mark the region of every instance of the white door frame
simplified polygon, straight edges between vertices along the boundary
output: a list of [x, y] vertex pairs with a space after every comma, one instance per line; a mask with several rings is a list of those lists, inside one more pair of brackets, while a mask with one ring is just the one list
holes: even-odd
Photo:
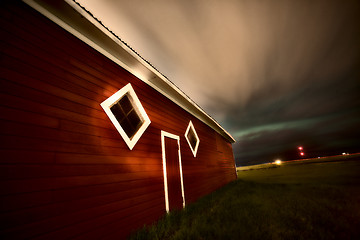
[[178, 152], [179, 166], [180, 174], [181, 186], [183, 202], [183, 207], [185, 207], [185, 199], [183, 181], [183, 177], [181, 160], [180, 143], [180, 137], [176, 135], [161, 130], [161, 136], [162, 156], [163, 170], [164, 182], [165, 202], [166, 209], [167, 213], [169, 212], [169, 208], [168, 191], [167, 176], [165, 147], [165, 137], [171, 138], [177, 140], [178, 146]]

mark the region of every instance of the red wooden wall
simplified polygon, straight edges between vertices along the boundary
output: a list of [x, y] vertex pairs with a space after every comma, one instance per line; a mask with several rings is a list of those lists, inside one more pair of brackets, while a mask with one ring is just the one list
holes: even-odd
[[[77, 239], [122, 238], [145, 223], [150, 223], [162, 216], [165, 212], [164, 190], [161, 146], [161, 129], [179, 136], [184, 180], [185, 198], [187, 204], [235, 179], [236, 175], [231, 144], [210, 128], [132, 75], [26, 5], [15, 1], [1, 8], [1, 33], [0, 140], [0, 176], [1, 180], [0, 201], [0, 238], [5, 239], [58, 239], [73, 238]], [[130, 81], [152, 122], [131, 152], [99, 104]], [[194, 125], [200, 140], [197, 158], [193, 156], [184, 135], [190, 119]]]

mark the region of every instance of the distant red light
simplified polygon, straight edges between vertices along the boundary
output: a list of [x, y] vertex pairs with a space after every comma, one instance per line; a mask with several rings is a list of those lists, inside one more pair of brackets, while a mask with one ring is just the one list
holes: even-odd
[[304, 156], [304, 152], [300, 152], [300, 155], [303, 156]]
[[302, 149], [303, 151], [303, 147], [301, 146], [297, 148], [301, 151]]

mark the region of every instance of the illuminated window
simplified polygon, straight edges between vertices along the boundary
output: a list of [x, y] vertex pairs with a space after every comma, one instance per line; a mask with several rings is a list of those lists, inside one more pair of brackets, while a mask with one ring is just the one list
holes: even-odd
[[195, 158], [197, 153], [197, 152], [200, 141], [193, 125], [191, 121], [190, 121], [186, 131], [185, 133], [185, 137], [191, 149], [194, 156]]
[[151, 122], [139, 100], [135, 92], [130, 83], [124, 87], [100, 104], [120, 134], [130, 149], [131, 150], [135, 145], [147, 128]]

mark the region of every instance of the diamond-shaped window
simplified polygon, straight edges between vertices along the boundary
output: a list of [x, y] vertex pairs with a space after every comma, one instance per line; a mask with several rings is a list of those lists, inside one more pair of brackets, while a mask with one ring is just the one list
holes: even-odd
[[195, 158], [197, 153], [197, 152], [200, 141], [198, 136], [193, 125], [191, 121], [190, 121], [186, 131], [185, 133], [185, 137], [190, 147], [194, 156]]
[[100, 104], [126, 143], [131, 151], [135, 145], [150, 124], [151, 122], [144, 109], [135, 92], [130, 83], [124, 87]]

